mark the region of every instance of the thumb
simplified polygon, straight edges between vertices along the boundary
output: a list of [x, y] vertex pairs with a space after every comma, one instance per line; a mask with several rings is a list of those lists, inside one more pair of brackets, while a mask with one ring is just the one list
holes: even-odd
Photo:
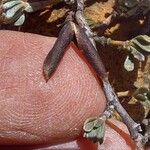
[[76, 52], [79, 49], [73, 44], [71, 44], [52, 78], [46, 83], [42, 74], [42, 68], [43, 62], [47, 54], [52, 47], [56, 39], [32, 34], [8, 31], [0, 31], [1, 38], [0, 39], [0, 111], [0, 144], [40, 144], [47, 143], [51, 144], [68, 141], [77, 138], [81, 134], [84, 121], [89, 117], [96, 116], [103, 112], [105, 105], [105, 99], [102, 91], [96, 79], [87, 65]]

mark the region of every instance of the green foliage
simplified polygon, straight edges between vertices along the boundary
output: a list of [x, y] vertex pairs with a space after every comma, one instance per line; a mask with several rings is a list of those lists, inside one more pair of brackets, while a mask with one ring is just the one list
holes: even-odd
[[[145, 60], [145, 56], [150, 54], [150, 37], [146, 35], [140, 35], [134, 38], [129, 41], [127, 41], [125, 46], [124, 49], [127, 49], [134, 57], [136, 59], [139, 61], [143, 61]], [[124, 68], [128, 71], [133, 71], [134, 69], [134, 64], [131, 58], [131, 56], [127, 56], [125, 61], [124, 64]]]
[[85, 130], [84, 137], [85, 137], [93, 141], [94, 142], [99, 142], [101, 144], [103, 141], [104, 136], [105, 132], [105, 121], [100, 118], [89, 118], [91, 119], [87, 119], [84, 124], [84, 128], [83, 126], [84, 132]]
[[133, 97], [143, 105], [145, 109], [145, 117], [147, 117], [148, 113], [149, 115], [150, 109], [150, 89], [145, 87], [142, 87], [138, 89], [133, 93]]
[[143, 87], [142, 87], [138, 89], [134, 92], [133, 96], [138, 100], [141, 101], [148, 101], [146, 100], [150, 101], [150, 89]]
[[134, 69], [134, 64], [130, 58], [128, 57], [130, 56], [127, 56], [125, 61], [124, 64], [124, 68], [128, 71], [133, 71]]
[[130, 41], [131, 43], [131, 48], [134, 48], [138, 51], [142, 53], [146, 53], [150, 54], [150, 36], [144, 35], [140, 35], [134, 38]]

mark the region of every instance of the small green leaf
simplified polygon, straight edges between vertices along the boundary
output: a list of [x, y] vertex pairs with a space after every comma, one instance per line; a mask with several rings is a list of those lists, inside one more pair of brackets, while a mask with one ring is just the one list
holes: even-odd
[[135, 95], [147, 93], [149, 91], [148, 88], [144, 87], [140, 87], [142, 88], [139, 88], [135, 91], [133, 95], [135, 96]]
[[[129, 41], [126, 42], [127, 45], [124, 48], [128, 50], [134, 57], [135, 58], [140, 61], [145, 61], [145, 55], [148, 54], [149, 56], [150, 52], [150, 37], [146, 35], [140, 35], [134, 38]], [[129, 57], [127, 57], [125, 63], [125, 68], [130, 71], [131, 69], [131, 72], [133, 68], [134, 70], [132, 62], [129, 59]]]
[[3, 15], [3, 23], [6, 24], [11, 24], [11, 23], [15, 25], [15, 26], [19, 26], [23, 24], [25, 20], [25, 16], [24, 13], [26, 9], [29, 5], [28, 2], [27, 2], [20, 0], [12, 0], [14, 1], [7, 0], [3, 1], [5, 0], [3, 0], [0, 6], [2, 8], [3, 12], [2, 17]]
[[150, 89], [149, 91], [146, 96], [147, 96], [147, 97], [150, 102]]
[[137, 100], [142, 101], [146, 101], [147, 100], [147, 96], [140, 94], [134, 96]]
[[129, 58], [129, 56], [127, 56], [125, 61], [124, 64], [124, 68], [128, 71], [133, 71], [134, 69], [134, 64]]
[[89, 139], [95, 140], [96, 136], [97, 135], [96, 130], [92, 130], [92, 131], [87, 134], [88, 133], [84, 133], [84, 137], [88, 138]]
[[11, 0], [13, 1], [9, 1], [5, 3], [3, 1], [4, 4], [2, 6], [3, 9], [7, 10], [13, 7], [14, 6], [19, 4], [21, 2], [18, 0]]
[[94, 125], [94, 121], [88, 121], [90, 122], [86, 122], [83, 128], [86, 132], [89, 132], [93, 129]]
[[94, 127], [97, 128], [101, 126], [103, 122], [101, 118], [100, 120], [99, 118], [95, 120], [94, 123]]
[[25, 19], [25, 15], [23, 15], [25, 14], [21, 15], [19, 19], [13, 24], [16, 26], [20, 26], [24, 23]]
[[142, 87], [138, 89], [133, 93], [133, 97], [140, 101], [145, 101], [150, 100], [150, 90], [149, 89], [145, 87]]
[[105, 131], [105, 122], [102, 118], [96, 117], [98, 118], [91, 118], [85, 121], [84, 126], [83, 128], [85, 133], [84, 134], [83, 136], [86, 138], [87, 138], [93, 141], [94, 142], [98, 142], [102, 143], [104, 137]]
[[5, 12], [5, 16], [7, 19], [11, 19], [15, 17], [14, 16], [20, 11], [23, 11], [24, 7], [25, 6], [21, 3], [18, 4], [13, 7], [9, 9]]
[[150, 54], [150, 36], [144, 35], [140, 35], [136, 37], [131, 40], [131, 46], [135, 48], [137, 51], [141, 52], [145, 52], [149, 54]]
[[144, 61], [145, 60], [145, 56], [136, 49], [135, 48], [131, 46], [130, 48], [131, 52], [134, 57], [135, 58], [140, 61]]
[[100, 144], [102, 143], [104, 138], [105, 132], [105, 123], [101, 124], [101, 127], [98, 128], [97, 131], [97, 138]]

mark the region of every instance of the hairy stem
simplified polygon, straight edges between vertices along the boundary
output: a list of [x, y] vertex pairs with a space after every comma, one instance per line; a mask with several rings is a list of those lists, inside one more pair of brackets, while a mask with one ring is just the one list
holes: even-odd
[[92, 38], [93, 34], [89, 26], [88, 25], [88, 24], [84, 18], [83, 12], [84, 6], [84, 0], [77, 0], [77, 10], [75, 15], [76, 17], [77, 23], [78, 21], [79, 26], [86, 29], [86, 33], [88, 36], [91, 42], [96, 49], [96, 45], [94, 39]]
[[103, 36], [101, 37], [95, 36], [93, 37], [95, 41], [99, 42], [101, 45], [106, 46], [110, 46], [114, 47], [118, 49], [119, 48], [120, 49], [124, 49], [127, 45], [126, 41], [122, 41], [112, 40], [111, 38], [107, 38]]
[[[86, 22], [83, 15], [84, 1], [82, 0], [77, 0], [77, 10], [76, 17], [77, 21], [81, 27], [85, 28], [86, 30], [85, 32], [90, 40], [91, 44], [92, 42], [93, 48], [91, 45], [90, 48], [92, 52], [93, 50], [93, 55], [86, 55], [88, 56], [88, 60], [92, 60], [92, 61], [90, 61], [95, 70], [97, 72], [98, 76], [101, 76], [101, 78], [103, 85], [103, 89], [108, 102], [108, 107], [104, 113], [107, 116], [105, 117], [109, 117], [112, 115], [112, 111], [110, 111], [114, 109], [110, 109], [109, 106], [114, 106], [115, 110], [119, 113], [123, 120], [123, 121], [127, 126], [132, 137], [135, 141], [137, 145], [139, 148], [143, 146], [143, 135], [139, 133], [141, 130], [140, 125], [133, 121], [133, 120], [122, 106], [119, 101], [108, 80], [107, 73], [108, 72], [104, 72], [105, 70], [105, 69], [101, 69], [102, 66], [104, 66], [100, 58], [101, 57], [95, 57], [99, 59], [95, 60], [93, 60], [94, 58], [93, 56], [97, 56], [96, 53], [97, 50], [95, 44], [93, 37], [93, 34]], [[111, 45], [112, 44], [116, 46], [124, 44], [123, 43], [119, 41], [111, 41]], [[86, 50], [85, 44], [81, 43], [81, 47], [84, 47]], [[94, 61], [100, 61], [95, 64]], [[97, 66], [93, 66], [94, 65], [96, 65]], [[95, 50], [95, 55], [94, 53]], [[99, 65], [96, 64], [101, 64]], [[99, 71], [97, 70], [101, 70]], [[102, 70], [102, 73], [101, 71]]]

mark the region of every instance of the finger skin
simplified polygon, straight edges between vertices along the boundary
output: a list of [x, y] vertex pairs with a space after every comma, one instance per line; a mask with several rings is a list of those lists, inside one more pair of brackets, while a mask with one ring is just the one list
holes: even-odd
[[117, 150], [136, 150], [135, 144], [134, 144], [133, 140], [132, 140], [127, 128], [124, 124], [118, 121], [114, 120], [108, 120], [107, 122], [105, 136], [103, 144], [98, 146], [98, 150], [116, 150], [117, 147]]
[[63, 149], [86, 150], [134, 150], [136, 149], [135, 145], [130, 136], [126, 126], [122, 123], [118, 121], [110, 120], [108, 120], [106, 126], [106, 131], [104, 139], [104, 141], [101, 145], [97, 144], [93, 144], [93, 143], [83, 138], [79, 138], [75, 141], [63, 144], [50, 147], [48, 148], [50, 149], [54, 149], [59, 150]]
[[104, 139], [104, 141], [101, 145], [97, 144], [93, 144], [93, 143], [89, 141], [84, 138], [81, 137], [79, 138], [75, 141], [66, 143], [59, 145], [49, 147], [50, 150], [53, 149], [59, 150], [63, 149], [84, 150], [135, 150], [136, 148], [134, 143], [130, 136], [126, 126], [122, 123], [118, 121], [114, 120], [108, 120], [106, 126], [106, 131]]
[[[80, 55], [76, 47], [72, 44], [68, 49], [56, 72], [46, 84], [42, 74], [42, 69], [43, 61], [49, 51], [52, 47], [56, 39], [37, 35], [6, 31], [0, 31], [0, 77], [0, 134], [0, 144], [19, 144], [26, 145], [42, 144], [46, 143], [50, 146], [51, 145], [76, 139], [74, 142], [70, 142], [69, 146], [72, 146], [72, 149], [80, 149], [82, 150], [90, 148], [90, 150], [98, 149], [100, 150], [104, 149], [111, 150], [118, 148], [122, 148], [126, 150], [135, 148], [124, 125], [117, 122], [115, 125], [108, 123], [104, 142], [100, 147], [82, 138], [82, 127], [83, 123], [88, 117], [95, 116], [102, 112], [105, 107], [105, 99], [102, 91], [97, 81], [88, 65]], [[57, 148], [62, 149], [62, 145], [57, 146], [53, 146], [49, 149]], [[68, 144], [66, 144], [64, 148], [68, 148]], [[0, 149], [5, 149], [4, 147], [0, 147]], [[26, 149], [30, 148], [26, 146]]]
[[55, 38], [51, 38], [32, 34], [23, 33], [8, 31], [0, 31], [0, 108], [0, 144], [40, 144], [47, 143], [51, 144], [68, 141], [76, 138], [82, 135], [82, 127], [85, 120], [89, 117], [96, 116], [103, 112], [105, 105], [105, 98], [100, 86], [87, 64], [77, 52], [78, 51], [75, 45], [71, 44], [56, 71], [49, 81], [46, 83], [42, 73], [43, 61], [55, 42]]
[[53, 150], [134, 150], [136, 149], [134, 144], [125, 125], [119, 121], [109, 120], [106, 125], [106, 131], [104, 139], [104, 142], [100, 145], [96, 143], [95, 144], [92, 142], [82, 137], [82, 136], [73, 141], [71, 141], [61, 144], [51, 146], [47, 145], [43, 145], [25, 146], [26, 145], [22, 146], [0, 146], [0, 149], [6, 150], [11, 148], [11, 150], [19, 150], [17, 149], [26, 150], [32, 149], [37, 150], [46, 150], [44, 149]]

